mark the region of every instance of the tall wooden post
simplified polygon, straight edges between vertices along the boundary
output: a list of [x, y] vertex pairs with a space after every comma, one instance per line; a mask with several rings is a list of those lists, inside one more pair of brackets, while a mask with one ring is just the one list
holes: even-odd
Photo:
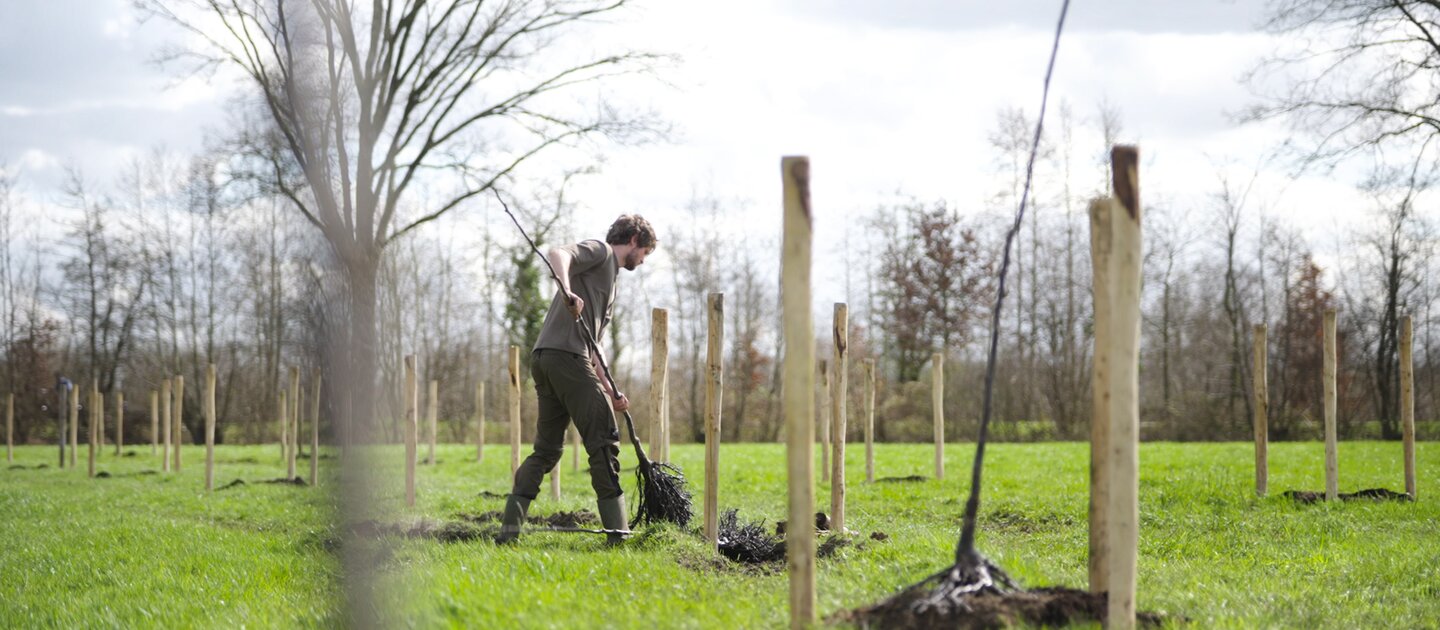
[[[284, 387], [281, 387], [278, 393], [277, 402], [277, 411], [280, 424], [284, 427], [286, 437], [283, 438], [282, 447], [282, 463], [290, 461], [290, 447], [289, 428], [290, 424], [288, 415], [290, 407], [287, 401], [287, 392]], [[293, 479], [293, 464], [289, 470], [286, 479]]]
[[69, 465], [72, 470], [77, 466], [78, 436], [79, 404], [79, 392], [81, 385], [77, 383], [72, 385], [69, 391], [69, 409], [70, 449]]
[[509, 396], [510, 426], [511, 460], [512, 479], [521, 462], [521, 397], [519, 351], [519, 346], [512, 345], [509, 349], [509, 375], [510, 379]]
[[159, 392], [156, 390], [150, 390], [149, 395], [149, 408], [151, 421], [150, 430], [152, 456], [157, 455], [160, 437], [159, 432]]
[[821, 450], [821, 482], [827, 484], [830, 480], [830, 453], [831, 447], [830, 424], [830, 409], [827, 403], [831, 395], [831, 376], [828, 361], [822, 359], [817, 362], [817, 372], [821, 385], [821, 402], [818, 406]]
[[783, 358], [782, 386], [783, 406], [787, 429], [788, 520], [793, 525], [787, 533], [787, 573], [789, 580], [790, 627], [794, 629], [811, 627], [816, 620], [815, 565], [815, 531], [806, 525], [814, 516], [814, 472], [813, 468], [815, 349], [811, 318], [811, 259], [812, 219], [809, 189], [809, 163], [807, 157], [784, 157], [781, 164], [783, 199], [782, 266], [782, 331], [786, 351]]
[[863, 361], [865, 388], [865, 422], [864, 426], [866, 467], [866, 483], [875, 483], [874, 446], [875, 381], [875, 362], [873, 358], [868, 358]]
[[216, 392], [216, 372], [214, 364], [208, 364], [206, 369], [203, 408], [205, 427], [206, 458], [205, 469], [205, 487], [207, 491], [213, 491], [214, 444], [215, 434], [216, 410], [215, 396]]
[[414, 355], [405, 355], [404, 360], [405, 379], [404, 384], [405, 414], [404, 424], [405, 442], [405, 490], [407, 507], [413, 507], [415, 503], [415, 489], [418, 425], [418, 389], [415, 359]]
[[1418, 499], [1416, 484], [1414, 393], [1412, 316], [1407, 315], [1401, 320], [1400, 343], [1401, 412], [1405, 490], [1412, 500]]
[[561, 499], [561, 463], [557, 460], [549, 474], [551, 483], [551, 497], [557, 501]]
[[944, 354], [937, 352], [932, 355], [932, 393], [935, 476], [936, 480], [943, 480], [944, 474]]
[[310, 475], [309, 483], [312, 487], [318, 485], [318, 474], [320, 419], [322, 384], [322, 371], [318, 368], [314, 370], [313, 381], [312, 409]]
[[173, 401], [172, 382], [170, 378], [162, 379], [161, 388], [161, 427], [163, 443], [163, 448], [161, 452], [162, 470], [166, 472], [171, 471], [171, 444], [173, 433], [171, 429], [172, 421], [171, 414]]
[[668, 310], [661, 308], [652, 308], [650, 396], [652, 423], [650, 446], [650, 452], [657, 461], [669, 461], [664, 457], [666, 438], [666, 390], [668, 382]]
[[173, 447], [172, 454], [172, 470], [179, 473], [182, 469], [181, 446], [183, 439], [184, 376], [176, 375], [174, 381], [173, 392], [175, 399], [172, 409], [172, 428], [173, 434], [172, 443]]
[[14, 393], [7, 393], [6, 414], [7, 459], [7, 463], [13, 463], [13, 429], [14, 407]]
[[1333, 501], [1338, 499], [1338, 457], [1336, 363], [1336, 312], [1333, 308], [1324, 311], [1323, 328], [1323, 391], [1325, 454], [1326, 500]]
[[438, 380], [432, 378], [429, 382], [429, 405], [427, 409], [427, 416], [429, 436], [429, 446], [427, 464], [432, 466], [436, 465], [436, 448], [438, 437], [438, 410], [439, 406], [438, 387]]
[[103, 454], [103, 447], [105, 444], [105, 400], [103, 393], [98, 389], [98, 380], [95, 380], [95, 387], [93, 391], [95, 399], [94, 412], [92, 419], [97, 420], [97, 426], [95, 434], [95, 439], [97, 451], [97, 455]]
[[302, 408], [301, 401], [300, 376], [298, 366], [290, 366], [289, 370], [290, 380], [289, 400], [290, 406], [288, 414], [290, 444], [287, 459], [287, 478], [293, 480], [296, 476], [296, 461], [299, 449], [300, 413]]
[[1254, 424], [1256, 495], [1264, 498], [1268, 492], [1268, 427], [1267, 337], [1268, 331], [1266, 324], [1254, 325], [1253, 356], [1253, 371]]
[[475, 415], [476, 441], [477, 450], [476, 453], [476, 463], [483, 462], [483, 458], [485, 442], [485, 383], [482, 379], [476, 382], [475, 399]]
[[573, 423], [567, 429], [568, 434], [571, 439], [572, 463], [572, 470], [576, 472], [580, 472], [581, 459], [581, 455], [583, 448], [581, 437]]
[[1106, 628], [1127, 629], [1135, 626], [1135, 599], [1138, 533], [1138, 355], [1140, 328], [1139, 304], [1142, 252], [1137, 149], [1121, 145], [1111, 150], [1114, 199], [1091, 204], [1092, 230], [1103, 229], [1104, 233], [1092, 233], [1097, 333], [1095, 387], [1097, 396], [1095, 424], [1106, 424], [1106, 446], [1092, 465], [1104, 467], [1104, 533], [1102, 578], [1108, 592]]
[[97, 381], [92, 381], [92, 388], [89, 393], [88, 426], [88, 437], [87, 441], [88, 453], [88, 477], [94, 478], [96, 472], [95, 468], [98, 437], [101, 431], [100, 424], [103, 420], [103, 412], [98, 404], [99, 394]]
[[847, 427], [848, 365], [848, 306], [844, 303], [836, 303], [833, 308], [833, 355], [834, 385], [831, 394], [832, 439], [831, 506], [832, 530], [844, 533], [846, 484], [845, 479], [845, 454]]
[[723, 293], [711, 293], [708, 298], [707, 373], [705, 396], [705, 437], [706, 441], [705, 464], [704, 535], [709, 546], [713, 549], [718, 549], [718, 465], [722, 418], [723, 370], [723, 344], [724, 324]]
[[124, 392], [117, 387], [116, 392], [116, 418], [115, 441], [115, 455], [119, 457], [123, 448], [124, 422]]

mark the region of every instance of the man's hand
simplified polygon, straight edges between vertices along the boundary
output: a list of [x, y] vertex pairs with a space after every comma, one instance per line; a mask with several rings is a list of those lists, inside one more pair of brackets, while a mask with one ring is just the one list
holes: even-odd
[[628, 398], [625, 394], [621, 393], [617, 396], [619, 397], [612, 398], [612, 406], [615, 412], [623, 412], [628, 410], [630, 405]]
[[585, 304], [582, 298], [570, 291], [565, 291], [568, 309], [575, 319], [579, 320]]

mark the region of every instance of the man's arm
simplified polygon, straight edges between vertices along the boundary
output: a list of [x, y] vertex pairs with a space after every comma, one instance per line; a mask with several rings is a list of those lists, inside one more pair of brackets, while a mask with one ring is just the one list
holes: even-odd
[[607, 398], [611, 400], [614, 411], [621, 412], [628, 410], [629, 406], [628, 397], [622, 393], [616, 394], [610, 387], [611, 376], [604, 363], [600, 359], [597, 348], [592, 346], [590, 350], [591, 363], [595, 368], [596, 377]]
[[583, 310], [584, 300], [572, 292], [570, 285], [570, 276], [569, 269], [574, 257], [569, 251], [559, 247], [549, 249], [547, 257], [557, 276], [556, 280], [560, 283], [560, 289], [567, 299], [567, 305], [574, 318], [579, 319]]

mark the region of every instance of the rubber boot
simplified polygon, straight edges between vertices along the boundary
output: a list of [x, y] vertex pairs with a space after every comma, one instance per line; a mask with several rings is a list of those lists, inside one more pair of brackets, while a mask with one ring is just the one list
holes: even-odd
[[[609, 530], [629, 530], [624, 499], [623, 495], [614, 498], [602, 499], [597, 502], [599, 514], [603, 528]], [[607, 544], [612, 546], [621, 543], [624, 539], [625, 534], [609, 533], [607, 537]]]
[[502, 524], [500, 532], [495, 540], [496, 544], [510, 544], [519, 537], [521, 529], [526, 517], [531, 500], [511, 493], [507, 498], [502, 518]]

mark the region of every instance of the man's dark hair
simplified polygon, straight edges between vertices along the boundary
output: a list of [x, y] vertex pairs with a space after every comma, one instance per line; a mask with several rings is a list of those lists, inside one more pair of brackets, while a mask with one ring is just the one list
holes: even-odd
[[606, 237], [606, 243], [613, 245], [621, 245], [628, 244], [634, 236], [638, 236], [637, 246], [641, 248], [653, 248], [657, 246], [658, 240], [654, 229], [648, 221], [639, 215], [626, 214], [620, 216], [611, 226]]

